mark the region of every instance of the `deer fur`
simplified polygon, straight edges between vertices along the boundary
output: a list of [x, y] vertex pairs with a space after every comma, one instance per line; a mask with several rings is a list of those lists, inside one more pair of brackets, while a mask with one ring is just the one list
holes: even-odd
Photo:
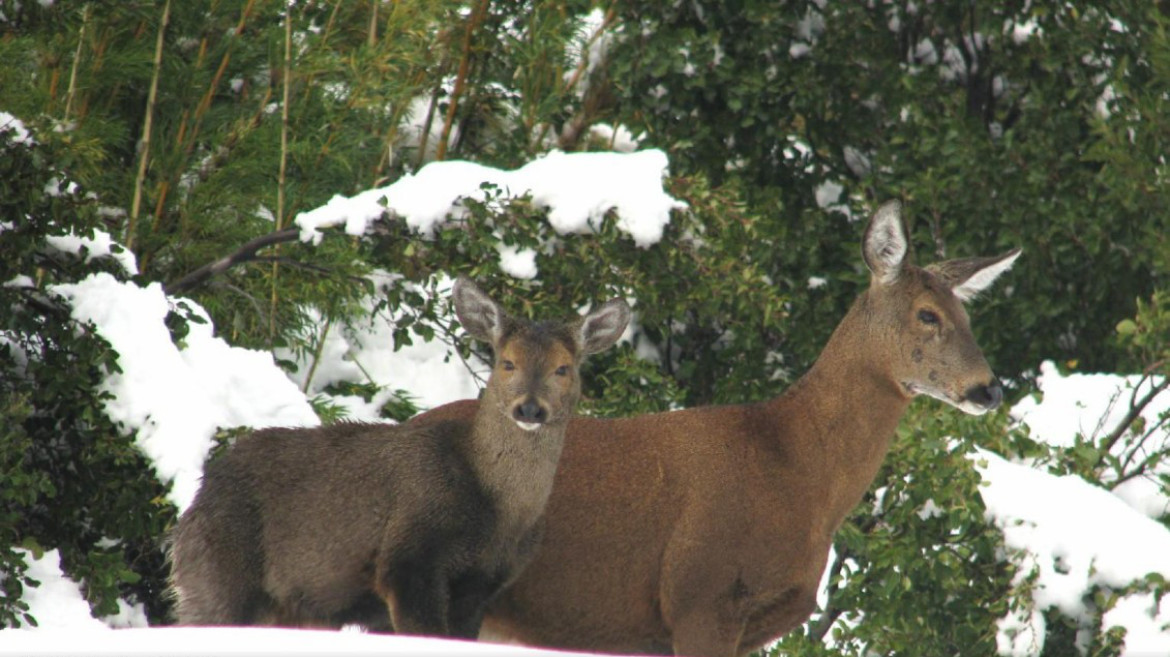
[[[815, 595], [836, 530], [872, 484], [903, 414], [914, 395], [929, 395], [975, 415], [998, 406], [1003, 392], [975, 341], [962, 302], [992, 283], [1018, 257], [1019, 249], [997, 257], [953, 260], [922, 269], [912, 264], [899, 202], [890, 202], [872, 215], [863, 242], [863, 258], [872, 275], [868, 289], [856, 300], [809, 371], [780, 397], [756, 403], [704, 407], [619, 419], [574, 418], [569, 425], [564, 453], [546, 513], [546, 531], [536, 558], [514, 584], [489, 605], [480, 638], [579, 650], [728, 657], [747, 654], [802, 624], [815, 608]], [[475, 402], [458, 402], [417, 417], [417, 423], [461, 421], [475, 413]]]
[[532, 322], [510, 317], [470, 281], [460, 278], [453, 291], [456, 312], [467, 333], [491, 344], [496, 362], [475, 415], [469, 422], [441, 422], [426, 426], [344, 423], [314, 428], [275, 428], [253, 432], [206, 466], [202, 487], [174, 531], [171, 558], [178, 622], [184, 625], [267, 625], [335, 627], [353, 623], [378, 631], [475, 638], [485, 604], [526, 565], [539, 541], [542, 515], [562, 449], [565, 428], [580, 394], [579, 369], [585, 355], [606, 349], [620, 337], [629, 319], [629, 307], [621, 300], [610, 301], [587, 315], [568, 322]]

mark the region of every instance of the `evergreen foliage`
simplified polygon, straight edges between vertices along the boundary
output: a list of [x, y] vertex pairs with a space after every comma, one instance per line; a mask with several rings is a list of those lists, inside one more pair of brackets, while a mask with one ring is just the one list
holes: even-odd
[[[905, 197], [922, 260], [1025, 249], [1003, 289], [977, 302], [975, 329], [993, 368], [1021, 392], [1042, 359], [1085, 371], [1169, 373], [1170, 205], [1170, 42], [1166, 2], [1023, 3], [625, 1], [597, 8], [578, 0], [399, 0], [275, 2], [2, 2], [0, 13], [0, 107], [31, 128], [33, 143], [0, 126], [0, 573], [0, 627], [32, 622], [18, 600], [28, 581], [21, 549], [60, 549], [66, 571], [83, 581], [96, 614], [112, 613], [118, 596], [146, 603], [152, 623], [168, 623], [162, 538], [175, 515], [146, 459], [102, 411], [101, 379], [118, 367], [118, 354], [55, 302], [49, 288], [100, 271], [131, 278], [113, 259], [73, 257], [47, 246], [48, 236], [106, 230], [135, 254], [141, 283], [157, 282], [202, 304], [231, 344], [312, 354], [319, 344], [316, 320], [343, 328], [370, 294], [405, 313], [395, 341], [452, 338], [437, 306], [409, 285], [432, 285], [435, 273], [467, 273], [532, 317], [626, 293], [638, 299], [642, 336], [666, 355], [656, 363], [625, 347], [598, 355], [585, 368], [586, 412], [621, 415], [703, 404], [761, 399], [778, 393], [811, 363], [867, 278], [858, 253], [862, 216], [882, 199]], [[822, 655], [831, 631], [842, 654], [987, 655], [995, 652], [995, 621], [1020, 600], [996, 530], [986, 523], [966, 439], [1107, 485], [1170, 456], [1161, 451], [1142, 461], [1116, 459], [1094, 435], [1068, 451], [1037, 445], [1000, 414], [975, 420], [926, 401], [911, 408], [874, 490], [839, 535], [832, 593], [822, 615], [778, 644], [789, 655]], [[498, 189], [425, 241], [390, 216], [368, 240], [331, 234], [317, 247], [294, 242], [287, 226], [297, 213], [396, 179], [435, 159], [466, 159], [511, 169], [547, 151], [609, 148], [597, 126], [621, 124], [671, 155], [670, 193], [686, 202], [660, 243], [640, 249], [608, 218], [594, 235], [564, 235], [537, 256], [540, 284], [510, 279], [499, 270], [495, 242], [531, 248], [552, 236], [543, 209]], [[1075, 644], [1078, 626], [1051, 613], [1049, 655]], [[1117, 654], [1119, 638], [1095, 628], [1091, 654]], [[379, 269], [402, 277], [376, 291], [366, 275]], [[401, 419], [415, 410], [406, 392], [385, 414]], [[191, 274], [231, 253], [234, 266], [200, 277]], [[1099, 591], [1094, 606], [1103, 613], [1115, 592]]]
[[61, 156], [51, 148], [15, 138], [14, 130], [0, 128], [0, 202], [7, 207], [4, 216], [16, 219], [3, 232], [5, 256], [0, 263], [0, 307], [0, 397], [4, 413], [0, 438], [0, 573], [0, 625], [35, 623], [19, 601], [24, 587], [30, 585], [18, 547], [38, 553], [43, 549], [60, 548], [64, 568], [86, 582], [86, 596], [97, 614], [112, 615], [118, 611], [117, 599], [126, 595], [142, 601], [155, 611], [166, 608], [161, 596], [166, 573], [158, 541], [174, 514], [147, 459], [139, 452], [132, 435], [126, 435], [104, 414], [102, 382], [107, 373], [118, 371], [118, 356], [103, 339], [71, 318], [69, 309], [44, 292], [52, 285], [76, 281], [98, 270], [124, 277], [121, 266], [109, 258], [78, 256], [48, 248], [45, 238], [69, 233], [89, 237], [100, 223], [94, 202], [55, 166]]
[[[1027, 252], [1013, 272], [1013, 297], [991, 299], [981, 309], [981, 342], [1002, 374], [1015, 379], [1044, 358], [1076, 361], [1090, 370], [1109, 370], [1124, 356], [1108, 344], [1113, 325], [1098, 318], [1132, 316], [1135, 300], [1166, 284], [1165, 233], [1167, 131], [1165, 106], [1166, 6], [1140, 2], [996, 3], [829, 3], [811, 1], [783, 3], [621, 3], [622, 23], [630, 38], [619, 41], [611, 71], [620, 121], [648, 135], [647, 142], [670, 150], [675, 173], [703, 173], [716, 185], [739, 182], [745, 199], [765, 217], [766, 245], [757, 262], [785, 289], [798, 289], [809, 274], [835, 275], [856, 266], [852, 245], [837, 238], [852, 231], [849, 215], [860, 212], [857, 199], [910, 198], [920, 253], [941, 256], [998, 252], [1022, 244]], [[794, 297], [791, 334], [802, 347], [796, 353], [801, 367], [815, 357], [817, 341], [853, 294], [840, 285], [829, 298], [833, 312], [822, 312], [825, 300], [808, 295]], [[815, 195], [827, 184], [841, 186], [841, 204], [820, 208]]]

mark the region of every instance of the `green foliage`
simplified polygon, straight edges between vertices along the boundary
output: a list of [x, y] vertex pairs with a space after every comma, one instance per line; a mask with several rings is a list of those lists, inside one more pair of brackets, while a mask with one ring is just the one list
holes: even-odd
[[22, 601], [25, 587], [38, 584], [26, 576], [27, 564], [24, 555], [17, 551], [17, 547], [35, 547], [27, 541], [22, 546], [19, 526], [22, 521], [21, 509], [33, 504], [40, 498], [53, 494], [52, 484], [46, 473], [29, 468], [27, 456], [32, 448], [32, 439], [24, 429], [24, 423], [33, 412], [27, 396], [15, 393], [5, 397], [5, 406], [0, 410], [6, 420], [0, 427], [0, 479], [6, 482], [0, 493], [0, 574], [0, 627], [17, 627], [28, 624], [35, 625], [37, 621], [28, 614], [28, 605]]
[[[8, 64], [0, 74], [0, 103], [59, 143], [71, 177], [114, 209], [115, 237], [132, 246], [145, 279], [175, 284], [191, 271], [230, 252], [250, 239], [288, 225], [297, 212], [321, 205], [335, 194], [356, 192], [402, 172], [404, 164], [388, 159], [411, 101], [427, 91], [428, 73], [441, 53], [431, 49], [434, 24], [449, 17], [455, 3], [431, 1], [384, 3], [297, 3], [293, 9], [297, 32], [295, 77], [283, 79], [284, 13], [282, 3], [232, 1], [207, 4], [176, 1], [166, 24], [161, 59], [156, 67], [153, 48], [163, 19], [162, 3], [53, 3], [46, 6], [5, 2], [6, 38], [0, 50]], [[308, 321], [301, 308], [330, 299], [339, 311], [369, 290], [353, 281], [368, 270], [343, 242], [315, 250], [299, 245], [280, 247], [203, 286], [187, 291], [236, 343], [267, 347], [282, 341], [281, 329]], [[278, 107], [287, 82], [290, 101], [287, 148], [281, 148], [282, 117]], [[158, 87], [149, 136], [146, 131], [148, 90], [154, 81]], [[136, 177], [142, 153], [149, 157], [146, 175], [139, 185]], [[135, 189], [142, 189], [139, 216], [133, 212]], [[280, 177], [282, 158], [288, 171]]]
[[1116, 327], [1118, 340], [1128, 351], [1135, 362], [1154, 366], [1154, 370], [1170, 371], [1167, 366], [1170, 361], [1170, 289], [1156, 290], [1148, 300], [1137, 299], [1135, 317], [1121, 320]]
[[22, 218], [0, 229], [7, 254], [0, 266], [0, 300], [0, 394], [4, 419], [0, 447], [0, 473], [5, 484], [0, 495], [0, 572], [4, 573], [0, 603], [0, 626], [16, 626], [32, 622], [19, 598], [23, 588], [36, 585], [26, 575], [26, 556], [15, 548], [59, 549], [64, 570], [85, 583], [84, 591], [96, 615], [115, 614], [119, 597], [144, 602], [152, 615], [162, 611], [163, 558], [158, 542], [175, 511], [162, 498], [165, 491], [131, 437], [123, 434], [103, 413], [109, 395], [100, 388], [106, 374], [118, 371], [117, 353], [88, 326], [79, 325], [49, 292], [52, 285], [73, 282], [98, 269], [123, 277], [120, 267], [108, 258], [90, 258], [56, 250], [45, 239], [70, 232], [92, 236], [98, 221], [93, 202], [80, 190], [62, 186], [59, 195], [45, 194], [46, 186], [65, 176], [53, 166], [58, 160], [52, 147], [13, 140], [13, 131], [0, 129], [0, 200], [14, 211], [3, 216]]
[[[850, 241], [839, 238], [856, 232], [845, 211], [858, 215], [890, 196], [907, 198], [919, 251], [952, 257], [1025, 249], [1007, 284], [982, 307], [978, 335], [999, 373], [1016, 380], [1046, 357], [1075, 362], [1091, 370], [1111, 370], [1125, 358], [1108, 340], [1113, 323], [1133, 314], [1133, 300], [1166, 283], [1167, 192], [1165, 155], [1169, 143], [1165, 108], [1167, 48], [1165, 7], [1147, 3], [991, 3], [825, 3], [807, 2], [741, 4], [632, 2], [618, 5], [627, 36], [615, 49], [610, 75], [619, 104], [615, 112], [634, 132], [644, 130], [650, 144], [669, 149], [675, 173], [704, 172], [715, 185], [739, 182], [765, 245], [754, 260], [784, 291], [800, 290], [809, 275], [830, 276], [830, 286], [815, 295], [794, 294], [786, 355], [802, 370], [852, 297], [848, 286], [832, 285], [857, 267]], [[840, 206], [819, 207], [815, 194], [827, 183], [841, 186]]]

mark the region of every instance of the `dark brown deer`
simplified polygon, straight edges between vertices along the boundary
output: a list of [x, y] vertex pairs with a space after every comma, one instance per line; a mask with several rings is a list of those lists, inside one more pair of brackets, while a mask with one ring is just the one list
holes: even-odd
[[175, 529], [171, 558], [178, 623], [186, 625], [268, 625], [338, 627], [352, 622], [379, 631], [475, 638], [485, 604], [526, 565], [539, 541], [542, 516], [562, 449], [565, 429], [580, 394], [579, 369], [585, 355], [606, 349], [620, 337], [630, 317], [625, 301], [612, 300], [587, 315], [567, 322], [532, 322], [510, 317], [470, 281], [460, 278], [453, 291], [456, 312], [467, 333], [491, 344], [496, 361], [476, 414], [469, 422], [442, 422], [426, 426], [343, 423], [316, 428], [262, 430], [243, 438], [207, 466], [201, 489]]
[[[570, 422], [564, 454], [547, 510], [545, 536], [536, 557], [519, 579], [489, 606], [480, 637], [570, 649], [727, 657], [746, 654], [802, 624], [815, 608], [815, 595], [835, 532], [872, 483], [903, 414], [914, 395], [927, 394], [974, 415], [999, 405], [1003, 392], [974, 339], [962, 303], [989, 285], [1015, 262], [1019, 249], [998, 257], [952, 260], [921, 269], [910, 262], [900, 203], [891, 201], [874, 213], [864, 236], [863, 257], [873, 276], [868, 289], [857, 299], [810, 370], [780, 397], [759, 403], [705, 407], [612, 420], [577, 417]], [[452, 421], [474, 414], [475, 402], [457, 402], [419, 417], [415, 422]]]

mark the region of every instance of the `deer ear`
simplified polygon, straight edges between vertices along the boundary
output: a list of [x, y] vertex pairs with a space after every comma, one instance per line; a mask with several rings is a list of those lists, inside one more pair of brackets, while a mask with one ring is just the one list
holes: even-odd
[[1012, 267], [1012, 266], [1023, 250], [1017, 248], [999, 256], [958, 259], [936, 263], [926, 268], [947, 284], [961, 301], [968, 301], [987, 288], [1002, 274]]
[[578, 335], [578, 340], [583, 354], [587, 355], [602, 351], [613, 345], [621, 336], [629, 322], [631, 315], [630, 307], [622, 299], [612, 299], [579, 320]]
[[461, 276], [455, 282], [452, 292], [456, 314], [463, 328], [474, 338], [495, 345], [503, 334], [503, 325], [506, 315], [500, 307], [468, 278]]
[[908, 238], [902, 218], [902, 205], [900, 201], [894, 200], [885, 203], [872, 215], [864, 237], [863, 248], [863, 257], [876, 282], [885, 285], [893, 283], [902, 272], [908, 251]]

